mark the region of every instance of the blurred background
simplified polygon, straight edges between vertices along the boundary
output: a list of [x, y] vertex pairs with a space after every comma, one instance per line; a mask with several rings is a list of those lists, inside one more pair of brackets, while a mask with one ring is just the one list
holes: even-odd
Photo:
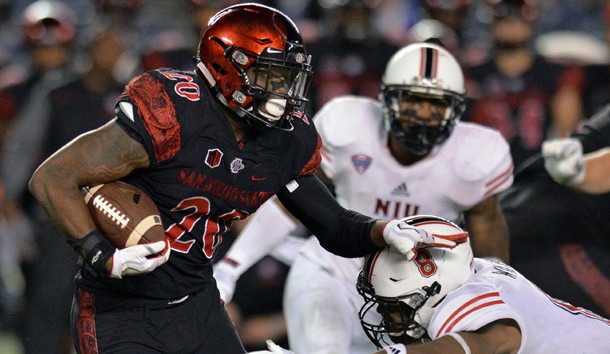
[[[162, 66], [191, 71], [200, 31], [214, 13], [227, 6], [245, 1], [199, 0], [0, 0], [0, 354], [72, 353], [68, 324], [76, 256], [30, 198], [26, 184], [34, 168], [47, 156], [79, 134], [113, 119], [115, 100], [131, 77]], [[432, 40], [448, 48], [463, 65], [468, 84], [469, 103], [465, 119], [498, 129], [510, 143], [517, 174], [539, 150], [541, 142], [548, 137], [567, 136], [590, 116], [610, 101], [610, 2], [598, 0], [279, 0], [257, 2], [276, 7], [294, 20], [313, 59], [314, 77], [310, 90], [308, 112], [311, 116], [328, 100], [339, 95], [352, 94], [377, 98], [381, 77], [387, 61], [398, 48], [417, 41]], [[526, 188], [517, 183], [504, 200], [512, 241], [512, 264], [551, 295], [610, 317], [610, 264], [605, 223], [589, 237], [581, 228], [568, 233], [580, 233], [578, 239], [558, 237], [559, 227], [536, 230], [534, 236], [522, 222], [523, 205], [531, 202], [518, 193]], [[265, 339], [272, 338], [287, 348], [281, 305], [283, 286], [290, 260], [267, 256], [240, 279], [230, 311], [248, 350], [260, 349]], [[575, 217], [577, 208], [583, 220], [600, 219], [582, 211], [579, 202], [567, 197], [544, 206], [550, 215]], [[586, 205], [596, 211], [598, 205], [610, 206], [603, 196]], [[234, 238], [224, 237], [226, 250]]]

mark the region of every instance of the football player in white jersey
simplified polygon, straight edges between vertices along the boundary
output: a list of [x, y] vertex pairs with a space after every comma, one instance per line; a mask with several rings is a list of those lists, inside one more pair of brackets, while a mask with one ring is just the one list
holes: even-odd
[[[519, 354], [578, 353], [589, 354], [610, 353], [610, 321], [594, 313], [550, 297], [511, 267], [503, 263], [473, 257], [470, 242], [464, 242], [452, 249], [429, 248], [418, 251], [415, 259], [410, 261], [389, 246], [367, 257], [358, 279], [358, 291], [366, 301], [360, 312], [363, 327], [372, 341], [380, 348], [385, 347], [379, 354], [452, 353], [514, 353]], [[407, 218], [405, 222], [434, 234], [448, 237], [464, 235], [464, 230], [449, 221], [435, 216], [421, 215]], [[382, 312], [383, 321], [369, 322], [364, 318], [369, 310]]]
[[[349, 96], [337, 98], [326, 104], [313, 118], [324, 145], [322, 152], [322, 170], [332, 183], [338, 202], [366, 215], [382, 218], [399, 218], [422, 213], [438, 215], [465, 225], [472, 235], [475, 254], [508, 261], [508, 232], [495, 194], [511, 186], [513, 165], [508, 145], [498, 132], [475, 124], [458, 122], [463, 111], [465, 90], [462, 71], [456, 59], [445, 49], [431, 43], [416, 43], [400, 49], [390, 60], [385, 72], [379, 101], [361, 97]], [[360, 327], [357, 312], [363, 303], [354, 286], [363, 261], [360, 257], [349, 259], [335, 256], [324, 250], [315, 239], [310, 238], [292, 265], [284, 293], [284, 308], [288, 329], [290, 348], [297, 353], [370, 353], [375, 349], [364, 335]], [[234, 282], [239, 274], [248, 267], [262, 247], [260, 236], [256, 242], [248, 242], [249, 234], [265, 233], [268, 245], [273, 246], [296, 225], [285, 215], [281, 215], [277, 206], [271, 205], [258, 211], [252, 222], [253, 228], [246, 227], [228, 254], [229, 260], [219, 263], [215, 269], [215, 276], [225, 300], [231, 296]], [[276, 222], [254, 222], [258, 219], [268, 218]], [[272, 229], [255, 226], [271, 224], [277, 226]]]

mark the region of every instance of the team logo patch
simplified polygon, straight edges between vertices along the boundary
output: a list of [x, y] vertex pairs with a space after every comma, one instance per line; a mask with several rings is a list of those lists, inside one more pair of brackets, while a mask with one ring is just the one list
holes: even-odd
[[231, 172], [235, 174], [237, 173], [245, 167], [241, 158], [236, 158], [231, 162], [230, 167]]
[[363, 174], [369, 167], [372, 162], [372, 158], [370, 156], [362, 154], [356, 154], [351, 157], [352, 162], [356, 170], [359, 174]]
[[205, 164], [212, 168], [215, 168], [219, 166], [223, 155], [223, 152], [216, 148], [214, 149], [209, 149], [205, 160]]

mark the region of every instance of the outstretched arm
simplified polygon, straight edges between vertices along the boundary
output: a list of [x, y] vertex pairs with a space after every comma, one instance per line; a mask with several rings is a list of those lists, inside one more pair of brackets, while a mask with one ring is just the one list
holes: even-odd
[[610, 148], [604, 148], [597, 151], [584, 155], [584, 174], [582, 182], [573, 186], [576, 189], [583, 192], [593, 194], [600, 194], [610, 192], [610, 178], [607, 177], [610, 173]]
[[593, 194], [602, 194], [610, 191], [610, 181], [607, 177], [610, 170], [610, 147], [606, 147], [584, 155], [581, 141], [575, 138], [564, 138], [545, 141], [542, 146], [542, 154], [545, 160], [545, 168], [552, 178], [558, 183], [563, 184], [582, 192]]
[[277, 194], [278, 198], [290, 213], [298, 219], [317, 237], [324, 248], [331, 252], [344, 257], [358, 257], [363, 256], [386, 244], [383, 238], [383, 228], [387, 222], [374, 219], [344, 208], [339, 204], [324, 184], [315, 176], [304, 176], [290, 183]]
[[402, 345], [390, 346], [374, 354], [436, 354], [455, 353], [478, 354], [512, 354], [517, 353], [521, 345], [521, 332], [519, 326], [514, 320], [504, 319], [489, 324], [476, 331], [470, 332], [456, 332], [448, 334], [427, 343], [406, 346]]
[[[491, 323], [476, 331], [470, 332], [453, 332], [426, 343], [406, 346], [401, 344], [393, 345], [376, 352], [373, 354], [441, 354], [452, 353], [456, 354], [460, 353], [471, 354], [516, 354], [520, 347], [522, 338], [520, 329], [517, 323], [513, 320], [507, 319], [503, 319]], [[280, 354], [306, 354], [304, 353], [295, 353], [281, 347], [267, 339], [267, 344], [269, 351], [262, 351], [250, 352], [249, 354], [277, 353]]]
[[343, 257], [362, 257], [386, 245], [391, 245], [411, 259], [415, 256], [415, 247], [454, 247], [457, 243], [429, 234], [424, 230], [413, 227], [399, 220], [378, 220], [344, 208], [340, 205], [320, 180], [314, 176], [305, 176], [291, 182], [277, 194], [279, 199], [287, 209], [307, 227], [318, 239], [323, 247], [330, 252]]

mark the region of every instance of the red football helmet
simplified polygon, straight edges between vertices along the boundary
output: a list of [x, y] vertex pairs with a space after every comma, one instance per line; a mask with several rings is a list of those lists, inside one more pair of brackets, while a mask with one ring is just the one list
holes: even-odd
[[197, 73], [207, 81], [219, 100], [239, 115], [248, 118], [250, 122], [262, 122], [265, 126], [288, 130], [293, 129], [289, 118], [297, 111], [303, 111], [307, 100], [305, 96], [311, 74], [310, 57], [306, 52], [301, 36], [296, 26], [288, 17], [277, 10], [260, 4], [248, 3], [231, 6], [222, 10], [212, 17], [202, 32], [197, 55]]
[[67, 5], [59, 1], [47, 0], [39, 0], [29, 5], [24, 11], [22, 17], [22, 23], [25, 43], [30, 46], [33, 45], [69, 45], [74, 41], [76, 34], [76, 17], [72, 9]]

